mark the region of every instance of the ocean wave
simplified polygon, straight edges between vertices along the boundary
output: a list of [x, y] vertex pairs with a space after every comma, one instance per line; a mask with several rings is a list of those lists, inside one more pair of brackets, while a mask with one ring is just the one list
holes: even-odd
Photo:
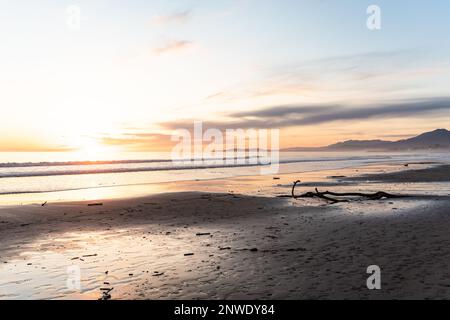
[[[91, 162], [86, 166], [86, 162], [82, 162], [81, 168], [72, 168], [75, 166], [80, 166], [80, 162], [59, 162], [21, 163], [20, 166], [13, 166], [7, 167], [6, 164], [0, 164], [0, 168], [19, 169], [17, 170], [0, 172], [0, 178], [38, 177], [49, 176], [77, 175], [96, 174], [121, 173], [136, 172], [159, 171], [184, 170], [242, 167], [261, 166], [268, 166], [276, 163], [267, 163], [260, 161], [253, 163], [211, 163], [218, 160], [190, 161], [174, 161], [165, 159], [163, 160], [137, 160], [107, 161]], [[309, 159], [300, 158], [279, 160], [278, 164], [283, 164], [309, 162], [351, 161], [371, 161], [383, 159], [389, 159], [392, 157], [386, 156], [379, 156], [365, 157], [354, 156], [350, 157], [311, 158]], [[25, 170], [21, 171], [20, 168], [24, 169], [28, 169], [33, 167], [44, 167], [44, 170], [40, 169], [35, 171]], [[147, 163], [160, 164], [151, 166], [128, 166], [126, 165], [145, 164]], [[55, 166], [61, 167], [61, 170], [53, 170]], [[103, 165], [118, 165], [115, 166], [101, 167]], [[171, 162], [171, 165], [165, 165]], [[238, 161], [238, 158], [233, 159]]]

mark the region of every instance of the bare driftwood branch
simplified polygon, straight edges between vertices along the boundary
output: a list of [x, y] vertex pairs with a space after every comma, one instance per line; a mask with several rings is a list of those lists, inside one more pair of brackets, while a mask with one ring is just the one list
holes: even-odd
[[294, 193], [296, 185], [302, 181], [298, 180], [296, 181], [294, 181], [293, 184], [291, 194], [292, 194], [292, 198], [295, 198], [295, 194]]
[[318, 190], [319, 189], [315, 188], [316, 193], [315, 196], [331, 202], [333, 203], [344, 202], [348, 202], [348, 200], [346, 199], [342, 199], [332, 198], [326, 195], [327, 193], [328, 192], [323, 193], [318, 191]]
[[326, 191], [327, 192], [323, 192], [323, 194], [327, 194], [335, 196], [356, 196], [363, 197], [367, 198], [371, 200], [378, 200], [384, 198], [399, 198], [408, 197], [405, 195], [396, 195], [388, 193], [383, 191], [379, 191], [375, 193], [361, 193], [355, 192], [345, 193], [341, 193]]
[[385, 198], [395, 198], [408, 197], [405, 195], [396, 195], [388, 193], [383, 191], [379, 191], [374, 193], [346, 192], [341, 193], [339, 192], [333, 192], [329, 191], [321, 192], [316, 187], [314, 192], [307, 192], [299, 195], [295, 195], [295, 187], [302, 181], [298, 180], [293, 182], [293, 184], [291, 192], [291, 196], [285, 195], [279, 197], [288, 197], [296, 199], [301, 198], [313, 198], [315, 197], [323, 199], [332, 203], [345, 202], [349, 202], [350, 199], [341, 198], [344, 197], [357, 197], [364, 198], [368, 200], [379, 200]]

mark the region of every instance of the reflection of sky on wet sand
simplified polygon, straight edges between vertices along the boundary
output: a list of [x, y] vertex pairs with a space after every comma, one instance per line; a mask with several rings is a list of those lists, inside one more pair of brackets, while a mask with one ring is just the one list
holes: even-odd
[[[182, 274], [185, 270], [180, 269], [180, 258], [189, 246], [183, 242], [183, 237], [166, 237], [165, 233], [155, 234], [146, 234], [142, 229], [116, 230], [109, 232], [73, 232], [61, 234], [57, 239], [39, 239], [30, 245], [30, 251], [24, 252], [14, 259], [0, 265], [0, 299], [97, 299], [101, 297], [100, 287], [115, 287], [111, 293], [125, 298], [127, 285], [146, 279], [157, 280], [155, 275], [160, 271]], [[81, 278], [80, 289], [67, 287], [71, 284], [73, 275], [70, 271], [71, 266], [79, 267]]]
[[89, 201], [103, 199], [114, 199], [143, 196], [165, 192], [167, 187], [163, 184], [146, 184], [142, 185], [138, 185], [115, 187], [109, 187], [86, 189], [65, 191], [28, 194], [21, 194], [5, 195], [1, 196], [0, 205], [11, 205], [41, 203], [46, 201], [51, 202]]
[[[209, 180], [197, 182], [182, 182], [175, 184], [167, 184], [167, 190], [172, 192], [190, 190], [204, 192], [229, 192], [238, 193], [255, 196], [273, 196], [290, 194], [293, 181], [298, 180], [302, 181], [296, 188], [296, 194], [309, 191], [314, 191], [315, 186], [322, 190], [331, 190], [339, 192], [349, 191], [374, 192], [381, 190], [396, 193], [404, 193], [422, 195], [448, 195], [450, 192], [450, 184], [445, 182], [403, 183], [389, 183], [366, 181], [360, 181], [356, 182], [343, 180], [349, 178], [365, 174], [374, 174], [400, 171], [406, 168], [401, 164], [377, 164], [375, 165], [316, 171], [297, 173], [288, 173], [270, 176], [236, 177], [232, 179], [214, 180]], [[422, 169], [430, 166], [430, 164], [415, 164], [408, 167], [410, 169]]]

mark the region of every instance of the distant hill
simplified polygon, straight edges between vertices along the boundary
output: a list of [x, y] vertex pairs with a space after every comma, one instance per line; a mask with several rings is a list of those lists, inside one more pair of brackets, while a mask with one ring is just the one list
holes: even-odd
[[373, 140], [349, 140], [333, 144], [325, 147], [311, 148], [293, 148], [283, 149], [283, 151], [341, 151], [364, 150], [393, 151], [412, 150], [446, 149], [450, 150], [450, 131], [443, 129], [438, 129], [433, 131], [424, 133], [412, 138], [395, 141]]

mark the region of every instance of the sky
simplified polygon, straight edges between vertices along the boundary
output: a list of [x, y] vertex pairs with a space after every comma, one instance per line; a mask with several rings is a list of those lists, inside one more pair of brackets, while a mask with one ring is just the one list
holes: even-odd
[[[281, 133], [281, 147], [320, 146], [348, 139], [377, 139], [396, 140], [438, 128], [450, 128], [450, 3], [446, 0], [426, 1], [324, 0], [298, 1], [237, 0], [233, 1], [75, 0], [10, 1], [0, 0], [0, 151], [67, 151], [91, 149], [99, 153], [105, 150], [155, 151], [171, 149], [170, 136], [176, 128], [192, 128], [194, 120], [206, 122], [204, 126], [218, 128], [278, 128]], [[366, 24], [369, 5], [377, 5], [381, 11], [381, 30], [369, 30]]]

